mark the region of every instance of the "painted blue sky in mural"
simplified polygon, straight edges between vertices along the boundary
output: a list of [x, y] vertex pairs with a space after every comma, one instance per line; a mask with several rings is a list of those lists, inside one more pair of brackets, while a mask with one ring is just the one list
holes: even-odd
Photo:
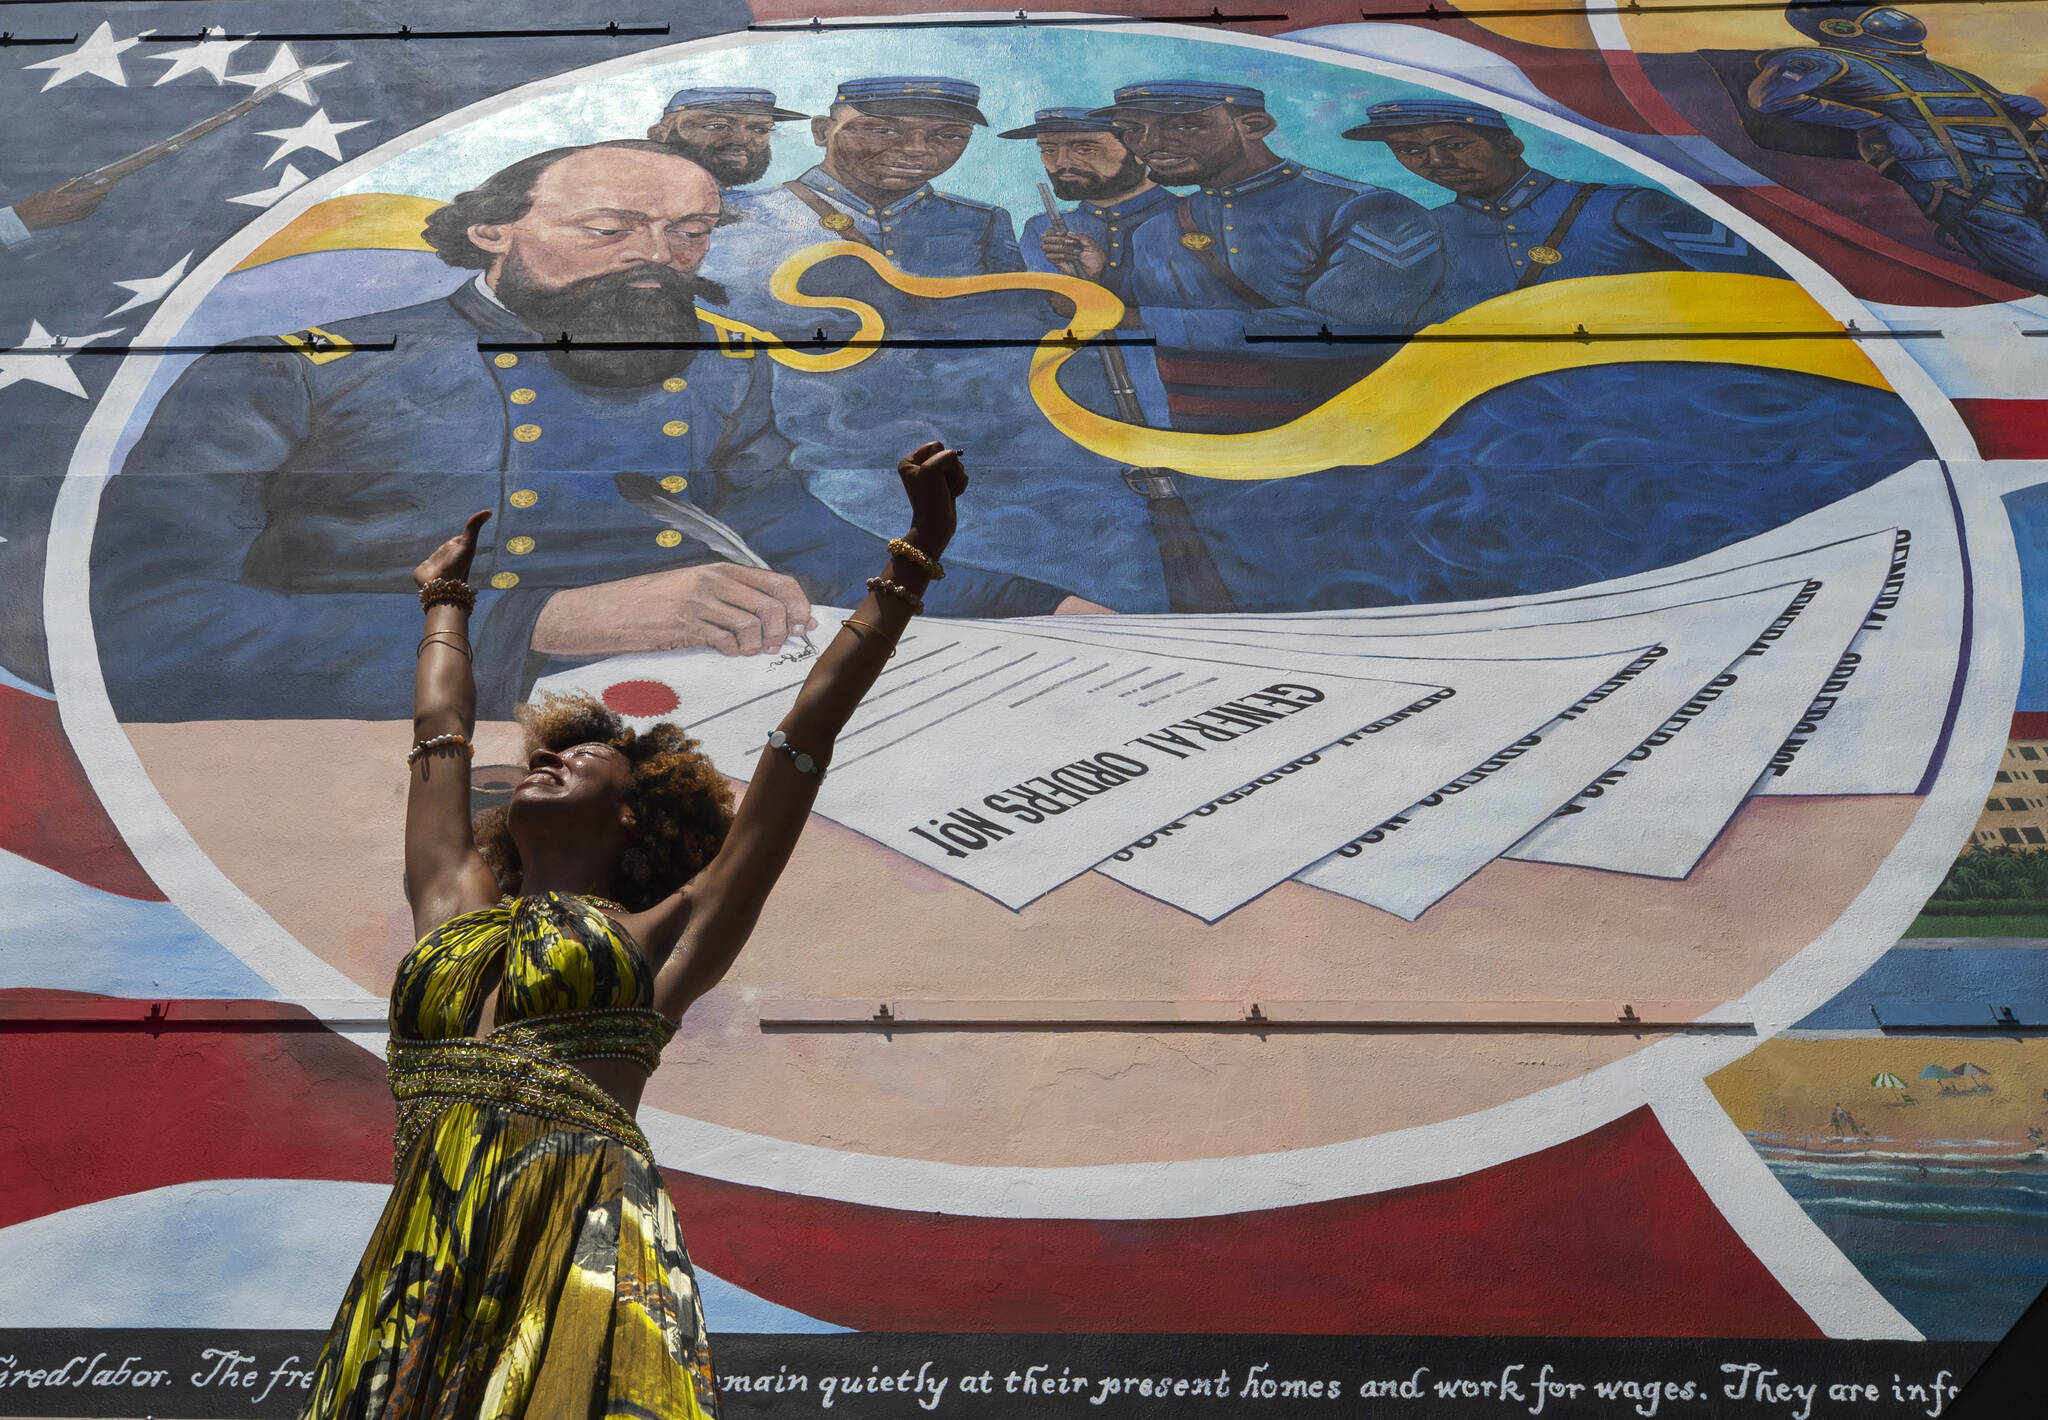
[[[918, 31], [801, 36], [716, 48], [537, 97], [452, 133], [439, 136], [348, 183], [343, 192], [398, 192], [445, 199], [515, 159], [555, 144], [641, 136], [677, 89], [701, 85], [745, 85], [771, 88], [786, 109], [825, 114], [839, 80], [870, 75], [939, 73], [979, 84], [989, 129], [978, 129], [962, 160], [936, 185], [1006, 207], [1019, 223], [1041, 209], [1035, 185], [1045, 177], [1030, 141], [999, 139], [997, 132], [1029, 123], [1037, 107], [1107, 105], [1116, 86], [1165, 77], [1215, 80], [1261, 88], [1279, 125], [1275, 149], [1316, 168], [1398, 191], [1430, 206], [1444, 199], [1444, 192], [1400, 167], [1380, 144], [1345, 141], [1341, 131], [1362, 122], [1371, 103], [1436, 92], [1428, 87], [1273, 50], [1125, 33], [1061, 29], [1010, 33]], [[1644, 175], [1577, 142], [1528, 123], [1518, 123], [1532, 165], [1581, 180], [1643, 184]], [[820, 157], [803, 123], [778, 124], [773, 165], [759, 186], [796, 178]]]

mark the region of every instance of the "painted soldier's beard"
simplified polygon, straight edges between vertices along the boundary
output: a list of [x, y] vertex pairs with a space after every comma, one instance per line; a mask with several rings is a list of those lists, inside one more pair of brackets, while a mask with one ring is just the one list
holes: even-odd
[[1073, 169], [1061, 170], [1048, 174], [1049, 184], [1057, 197], [1066, 201], [1104, 201], [1119, 197], [1141, 186], [1148, 177], [1146, 166], [1132, 155], [1127, 154], [1116, 173], [1105, 176]]
[[[515, 252], [507, 255], [494, 291], [502, 303], [546, 339], [565, 331], [576, 342], [679, 342], [699, 339], [695, 307], [700, 298], [718, 304], [728, 299], [723, 286], [664, 265], [648, 263], [550, 288], [535, 283]], [[582, 350], [549, 350], [549, 359], [566, 375], [589, 384], [624, 387], [655, 383], [686, 368], [697, 352], [689, 348]], [[654, 286], [635, 286], [635, 282], [655, 282]]]
[[716, 149], [696, 144], [677, 135], [670, 135], [662, 140], [679, 154], [702, 166], [723, 187], [738, 187], [752, 183], [764, 175], [772, 163], [772, 149], [765, 147], [758, 152], [747, 152], [736, 149]]

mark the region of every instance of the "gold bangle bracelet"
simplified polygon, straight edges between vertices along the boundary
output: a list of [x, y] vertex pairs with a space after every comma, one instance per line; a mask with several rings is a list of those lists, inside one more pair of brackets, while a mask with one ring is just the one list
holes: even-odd
[[[881, 628], [859, 618], [846, 617], [842, 623], [843, 627], [853, 627], [857, 626], [874, 632], [879, 636], [887, 634]], [[893, 639], [889, 643], [888, 652], [889, 658], [893, 658], [896, 653], [896, 648]]]
[[[416, 648], [416, 660], [429, 644], [437, 644], [446, 645], [462, 654], [473, 663], [474, 659], [473, 652], [467, 642], [467, 638], [452, 629], [444, 629], [427, 634], [423, 637]], [[460, 643], [440, 639], [451, 636], [456, 637]]]

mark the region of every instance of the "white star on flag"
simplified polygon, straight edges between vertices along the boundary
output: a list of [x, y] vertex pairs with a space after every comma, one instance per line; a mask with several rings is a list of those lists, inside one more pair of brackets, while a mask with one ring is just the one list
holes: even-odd
[[294, 165], [288, 163], [279, 183], [272, 188], [228, 197], [229, 202], [265, 208], [274, 204], [283, 196], [308, 180]]
[[142, 31], [132, 39], [114, 40], [110, 23], [103, 21], [78, 49], [51, 59], [21, 66], [26, 70], [46, 69], [53, 72], [41, 90], [45, 92], [84, 74], [91, 74], [123, 88], [128, 84], [118, 55], [139, 43], [142, 37], [154, 33], [153, 29]]
[[130, 281], [117, 281], [112, 284], [133, 293], [128, 300], [107, 313], [110, 316], [160, 301], [183, 277], [192, 253], [188, 252], [169, 270], [157, 277]]
[[287, 43], [281, 43], [269, 65], [259, 73], [226, 75], [227, 82], [260, 89], [280, 80], [304, 67], [304, 77], [279, 91], [310, 108], [317, 102], [307, 80], [345, 67], [351, 61], [302, 66]]
[[205, 31], [206, 38], [191, 46], [146, 55], [153, 60], [173, 65], [154, 82], [158, 87], [189, 73], [204, 72], [218, 85], [226, 80], [226, 69], [234, 53], [252, 41], [248, 38], [226, 41], [224, 27], [214, 26]]
[[365, 126], [368, 121], [353, 121], [336, 124], [325, 114], [324, 107], [316, 110], [304, 123], [293, 129], [260, 131], [260, 136], [279, 138], [280, 147], [263, 166], [270, 167], [290, 153], [304, 148], [318, 151], [338, 161], [342, 156], [337, 136], [356, 127]]
[[22, 381], [40, 383], [82, 399], [89, 398], [69, 364], [69, 356], [32, 353], [60, 348], [79, 348], [106, 336], [117, 334], [119, 330], [105, 330], [81, 337], [60, 337], [51, 335], [37, 320], [32, 319], [30, 329], [19, 350], [0, 354], [0, 390]]

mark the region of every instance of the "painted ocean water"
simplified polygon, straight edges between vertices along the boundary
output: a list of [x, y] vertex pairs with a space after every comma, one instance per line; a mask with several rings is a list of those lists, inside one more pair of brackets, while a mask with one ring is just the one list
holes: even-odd
[[1931, 1340], [1995, 1340], [2005, 1333], [2048, 1282], [2048, 1152], [2016, 1151], [2012, 1141], [1980, 1140], [1797, 1139], [1761, 1134], [1750, 1137], [1769, 1167], [1806, 1212], [1901, 1312]]

